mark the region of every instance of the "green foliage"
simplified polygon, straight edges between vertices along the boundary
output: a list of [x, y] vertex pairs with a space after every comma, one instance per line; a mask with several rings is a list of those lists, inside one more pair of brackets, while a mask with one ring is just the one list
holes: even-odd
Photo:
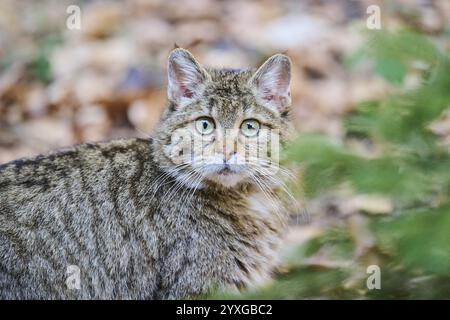
[[[371, 60], [377, 73], [396, 86], [396, 93], [379, 101], [373, 101], [362, 104], [345, 120], [347, 135], [343, 142], [337, 143], [318, 135], [302, 135], [287, 152], [287, 158], [303, 167], [303, 185], [309, 198], [316, 198], [345, 186], [357, 194], [381, 195], [392, 200], [394, 212], [387, 216], [355, 214], [360, 215], [369, 224], [366, 232], [375, 243], [364, 252], [358, 252], [360, 245], [352, 232], [352, 227], [344, 220], [338, 229], [332, 228], [302, 245], [289, 259], [290, 271], [281, 275], [274, 284], [263, 290], [244, 294], [248, 298], [385, 298], [389, 299], [408, 298], [450, 298], [450, 151], [430, 129], [429, 125], [450, 107], [450, 57], [424, 36], [404, 31], [395, 33], [374, 32], [368, 35], [368, 44], [353, 58], [353, 62]], [[366, 285], [366, 267], [371, 264], [378, 264], [381, 270], [381, 290], [369, 290]], [[325, 268], [304, 263], [326, 251], [327, 257], [335, 262], [347, 261], [345, 265]], [[413, 89], [405, 87], [405, 79], [412, 74], [420, 75], [420, 84]], [[351, 147], [350, 139], [358, 142], [377, 152], [362, 154]]]
[[380, 247], [384, 247], [392, 252], [402, 265], [410, 270], [414, 270], [423, 274], [431, 274], [435, 276], [450, 276], [450, 256], [449, 251], [450, 237], [450, 233], [448, 229], [450, 225], [450, 203], [435, 209], [413, 210], [415, 211], [405, 212], [400, 216], [395, 218], [383, 219], [379, 221], [374, 221], [374, 230], [379, 239]]
[[324, 137], [303, 135], [289, 152], [289, 157], [299, 162], [306, 167], [304, 182], [307, 194], [315, 197], [325, 190], [335, 187], [348, 180], [355, 189], [362, 193], [385, 194], [393, 197], [394, 201], [400, 206], [409, 206], [424, 202], [429, 203], [433, 197], [449, 183], [448, 176], [443, 176], [442, 172], [448, 167], [450, 159], [442, 157], [424, 159], [416, 154], [398, 150], [394, 150], [376, 158], [366, 158], [351, 151], [344, 145], [340, 146], [327, 141]]
[[333, 270], [321, 273], [314, 268], [305, 266], [306, 267], [293, 267], [289, 273], [280, 275], [275, 283], [268, 287], [254, 291], [250, 291], [241, 296], [229, 295], [226, 294], [217, 296], [218, 299], [234, 299], [238, 298], [249, 299], [297, 299], [300, 297], [318, 299], [326, 297], [331, 298], [352, 298], [351, 294], [338, 285], [344, 281], [350, 274], [344, 270]]
[[[369, 42], [360, 55], [371, 59], [377, 72], [387, 80], [401, 87], [407, 75], [420, 73], [421, 84], [414, 89], [401, 89], [399, 93], [381, 100], [362, 104], [357, 110], [346, 119], [347, 137], [351, 137], [376, 148], [377, 152], [369, 157], [352, 150], [346, 141], [341, 144], [332, 143], [326, 137], [312, 136], [301, 136], [289, 152], [288, 157], [305, 167], [305, 186], [310, 196], [317, 196], [326, 191], [330, 192], [345, 182], [349, 184], [356, 193], [384, 195], [391, 198], [395, 206], [394, 214], [386, 218], [370, 217], [370, 229], [376, 240], [376, 250], [383, 278], [382, 290], [365, 290], [365, 283], [360, 281], [351, 295], [369, 298], [450, 298], [450, 157], [449, 150], [429, 128], [430, 124], [439, 118], [442, 113], [450, 107], [450, 57], [442, 52], [425, 37], [410, 32], [388, 33], [375, 32], [369, 35]], [[325, 245], [331, 246], [333, 250], [345, 250], [339, 242], [325, 241]], [[350, 264], [357, 266], [366, 267], [356, 254]], [[342, 287], [344, 283], [336, 283], [337, 287]]]

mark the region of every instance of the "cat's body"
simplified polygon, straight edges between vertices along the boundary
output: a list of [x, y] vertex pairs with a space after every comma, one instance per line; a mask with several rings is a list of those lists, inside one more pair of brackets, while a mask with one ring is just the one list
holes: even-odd
[[[212, 285], [225, 283], [242, 287], [267, 276], [273, 266], [280, 227], [275, 215], [262, 216], [246, 198], [256, 190], [217, 192], [203, 188], [187, 198], [189, 189], [182, 189], [173, 194], [174, 178], [161, 184], [153, 184], [162, 175], [152, 160], [151, 141], [132, 139], [94, 145], [85, 145], [40, 159], [16, 161], [1, 168], [0, 185], [0, 298], [84, 298], [128, 299], [177, 298], [203, 293]], [[71, 265], [79, 266], [81, 279], [80, 290], [66, 286]]]
[[[241, 167], [226, 164], [226, 172], [212, 170], [207, 163], [194, 170], [194, 163], [175, 165], [171, 153], [180, 141], [169, 134], [186, 121], [182, 114], [195, 114], [195, 108], [206, 108], [197, 101], [192, 100], [182, 109], [177, 109], [176, 98], [169, 93], [171, 104], [153, 140], [132, 139], [85, 145], [28, 160], [18, 160], [0, 167], [0, 299], [36, 299], [158, 299], [192, 297], [206, 293], [213, 287], [233, 287], [240, 288], [259, 283], [269, 277], [277, 261], [276, 256], [284, 221], [279, 204], [271, 191], [254, 182], [256, 171], [247, 176], [240, 172]], [[221, 125], [226, 126], [243, 113], [238, 110], [214, 116], [218, 112], [224, 112], [224, 106], [210, 105], [209, 113], [216, 119], [215, 130]], [[251, 73], [223, 73], [211, 77], [228, 77], [237, 82], [249, 81]], [[252, 135], [254, 122], [249, 122], [245, 132]], [[210, 125], [201, 117], [199, 131]], [[274, 126], [282, 126], [284, 119], [272, 120]], [[193, 99], [191, 91], [184, 91], [184, 98]], [[238, 94], [252, 96], [251, 89]], [[224, 85], [228, 93], [236, 89]], [[214, 90], [210, 88], [209, 98], [213, 97]], [[188, 54], [179, 49], [177, 54]], [[195, 175], [197, 180], [188, 180]], [[207, 167], [209, 172], [200, 171]], [[171, 118], [175, 111], [177, 117]]]

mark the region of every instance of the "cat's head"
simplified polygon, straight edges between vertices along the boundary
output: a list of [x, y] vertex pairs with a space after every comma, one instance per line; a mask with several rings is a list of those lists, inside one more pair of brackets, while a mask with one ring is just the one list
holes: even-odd
[[211, 69], [202, 67], [188, 51], [179, 48], [172, 51], [168, 61], [168, 91], [169, 107], [163, 116], [154, 139], [155, 156], [161, 168], [188, 186], [194, 187], [205, 184], [219, 185], [231, 188], [243, 183], [255, 184], [260, 183], [271, 185], [278, 170], [278, 156], [280, 146], [286, 139], [289, 129], [288, 115], [291, 102], [290, 92], [291, 62], [287, 56], [280, 54], [272, 56], [258, 70]]

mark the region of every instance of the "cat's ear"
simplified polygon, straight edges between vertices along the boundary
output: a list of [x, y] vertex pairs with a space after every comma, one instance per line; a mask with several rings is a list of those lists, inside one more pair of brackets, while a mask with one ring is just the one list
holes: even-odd
[[291, 75], [291, 62], [289, 58], [282, 54], [276, 54], [268, 59], [255, 73], [250, 80], [250, 84], [259, 103], [268, 107], [277, 109], [282, 111], [291, 105], [290, 85]]
[[192, 55], [191, 53], [184, 49], [180, 48], [176, 48], [171, 53], [168, 60], [168, 99], [176, 104], [177, 108], [181, 108], [185, 106], [202, 94], [205, 87], [205, 82], [209, 76], [207, 72], [199, 64]]

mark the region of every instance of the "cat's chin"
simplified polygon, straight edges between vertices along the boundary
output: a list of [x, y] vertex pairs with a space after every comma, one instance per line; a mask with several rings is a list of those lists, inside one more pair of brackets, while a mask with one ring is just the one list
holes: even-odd
[[245, 181], [246, 176], [245, 169], [242, 165], [228, 164], [210, 164], [203, 167], [202, 173], [204, 180], [210, 182], [214, 185], [218, 185], [227, 188], [231, 188], [236, 186]]
[[219, 172], [208, 176], [207, 179], [217, 184], [227, 188], [231, 188], [236, 186], [243, 182], [244, 178], [241, 173], [234, 173], [222, 172], [224, 173]]

